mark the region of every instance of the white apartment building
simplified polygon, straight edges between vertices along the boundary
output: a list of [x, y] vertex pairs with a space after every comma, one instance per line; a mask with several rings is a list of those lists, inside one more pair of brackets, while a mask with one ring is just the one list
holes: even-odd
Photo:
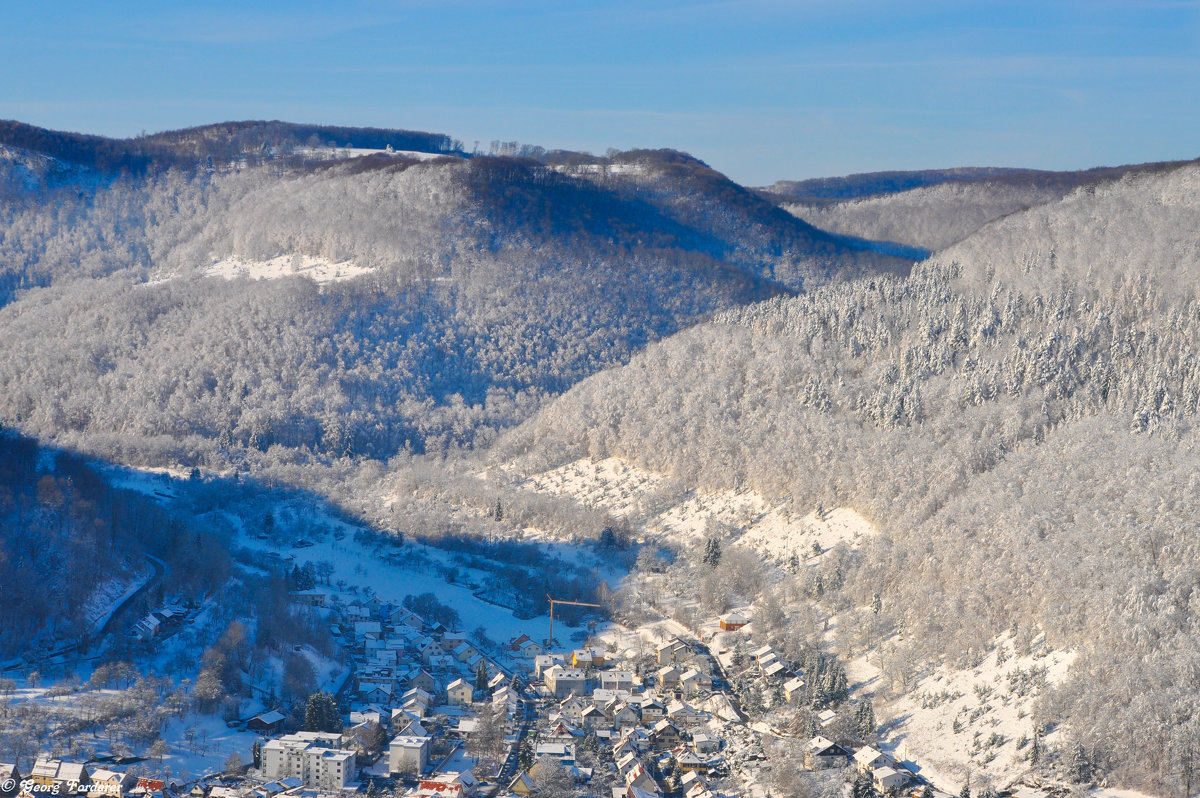
[[316, 732], [299, 732], [266, 742], [262, 749], [262, 772], [267, 779], [294, 777], [302, 779], [304, 786], [324, 791], [338, 792], [353, 780], [356, 770], [356, 760], [354, 752], [339, 749], [340, 734]]
[[400, 735], [393, 739], [389, 747], [389, 769], [391, 773], [402, 773], [422, 775], [428, 765], [431, 738], [423, 736]]

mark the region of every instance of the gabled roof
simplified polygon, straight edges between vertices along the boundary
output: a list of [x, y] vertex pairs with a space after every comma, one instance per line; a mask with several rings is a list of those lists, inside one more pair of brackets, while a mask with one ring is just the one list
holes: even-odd
[[537, 788], [527, 771], [522, 771], [509, 783], [508, 790], [511, 792], [517, 792], [518, 786], [527, 793], [536, 792]]
[[868, 766], [881, 760], [884, 762], [892, 762], [893, 760], [885, 754], [870, 746], [864, 746], [857, 751], [854, 755], [854, 760], [861, 765]]
[[816, 736], [805, 745], [805, 750], [819, 756], [850, 756], [851, 752], [830, 740], [821, 736]]
[[62, 762], [58, 770], [57, 778], [61, 781], [72, 781], [78, 783], [82, 783], [87, 782], [85, 765], [78, 763]]

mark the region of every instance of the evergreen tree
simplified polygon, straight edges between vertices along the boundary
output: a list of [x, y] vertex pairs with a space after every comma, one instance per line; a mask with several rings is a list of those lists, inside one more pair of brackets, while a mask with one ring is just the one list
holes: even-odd
[[254, 768], [260, 768], [262, 764], [262, 744], [261, 740], [256, 740], [253, 744], [251, 750]]
[[959, 794], [959, 798], [971, 798], [971, 791], [969, 781], [963, 785], [962, 789]]
[[480, 692], [486, 692], [489, 679], [485, 662], [481, 660], [477, 667], [475, 677], [475, 689]]
[[718, 539], [714, 537], [707, 540], [703, 557], [702, 562], [711, 568], [715, 568], [720, 563], [721, 557], [721, 548]]
[[521, 742], [518, 752], [518, 764], [521, 769], [527, 771], [533, 765], [535, 757], [535, 750], [532, 736], [526, 736]]
[[844, 669], [840, 664], [835, 662], [829, 668], [825, 675], [824, 690], [825, 700], [832, 703], [838, 703], [847, 699], [849, 686]]
[[1084, 745], [1076, 741], [1069, 766], [1069, 776], [1072, 781], [1081, 784], [1086, 784], [1091, 782], [1094, 770], [1092, 762]]
[[877, 726], [875, 714], [873, 708], [873, 701], [869, 698], [864, 698], [857, 706], [855, 712], [855, 722], [860, 738], [866, 740], [870, 738], [874, 735]]
[[870, 774], [864, 771], [859, 771], [855, 778], [851, 788], [851, 798], [870, 798], [873, 794], [873, 786]]
[[1032, 766], [1037, 766], [1041, 760], [1043, 754], [1042, 745], [1042, 730], [1039, 724], [1034, 727], [1034, 732], [1032, 741], [1028, 755], [1028, 760]]
[[500, 498], [497, 498], [492, 515], [493, 519], [498, 522], [502, 521], [504, 516], [502, 504]]
[[310, 695], [306, 705], [304, 726], [306, 731], [338, 732], [342, 731], [342, 723], [340, 714], [332, 695], [325, 692], [320, 692]]

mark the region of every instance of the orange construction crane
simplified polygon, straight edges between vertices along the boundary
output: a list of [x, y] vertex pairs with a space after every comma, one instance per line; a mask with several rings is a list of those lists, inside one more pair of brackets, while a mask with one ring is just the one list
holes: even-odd
[[547, 598], [550, 604], [550, 611], [549, 616], [550, 620], [549, 627], [549, 638], [547, 642], [548, 647], [553, 645], [554, 606], [557, 604], [603, 608], [604, 605], [600, 604], [565, 600], [552, 598], [547, 594]]

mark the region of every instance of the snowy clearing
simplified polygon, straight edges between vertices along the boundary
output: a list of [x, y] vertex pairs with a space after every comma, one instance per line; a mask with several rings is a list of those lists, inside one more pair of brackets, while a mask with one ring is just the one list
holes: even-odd
[[672, 487], [668, 477], [650, 472], [630, 464], [619, 458], [613, 457], [598, 461], [583, 459], [529, 478], [523, 486], [535, 491], [570, 497], [587, 506], [606, 510], [617, 516], [633, 517], [653, 514], [652, 509], [646, 506], [646, 500]]
[[579, 503], [630, 519], [644, 520], [647, 532], [659, 534], [674, 542], [686, 544], [715, 530], [737, 537], [737, 544], [781, 562], [794, 554], [804, 558], [814, 555], [814, 543], [824, 552], [842, 542], [856, 548], [866, 537], [879, 534], [873, 523], [853, 509], [844, 507], [814, 511], [801, 517], [775, 506], [755, 490], [698, 492], [679, 502], [684, 493], [671, 477], [643, 469], [616, 457], [596, 461], [583, 459], [528, 478], [523, 486], [535, 491], [574, 498]]
[[277, 279], [292, 276], [307, 276], [318, 284], [346, 281], [371, 272], [372, 268], [358, 265], [349, 260], [335, 263], [321, 257], [294, 254], [280, 256], [267, 260], [246, 260], [235, 258], [225, 258], [214, 263], [204, 270], [205, 275], [231, 280], [243, 277], [254, 280]]
[[[1063, 683], [1076, 656], [1074, 652], [1048, 650], [1042, 635], [1035, 638], [1027, 655], [1014, 656], [1015, 642], [1008, 632], [997, 638], [978, 667], [962, 670], [943, 667], [918, 681], [914, 690], [888, 707], [892, 727], [889, 736], [897, 755], [918, 765], [920, 773], [940, 785], [961, 783], [967, 772], [987, 772], [1003, 784], [1013, 781], [1028, 768], [1027, 758], [1034, 734], [1032, 712], [1034, 703], [1045, 688]], [[1059, 728], [1046, 736], [1044, 745], [1053, 745], [1063, 733]]]
[[311, 147], [294, 149], [293, 154], [319, 160], [347, 159], [375, 155], [386, 155], [408, 159], [424, 161], [447, 157], [457, 157], [449, 153], [433, 153], [417, 151], [348, 147]]

